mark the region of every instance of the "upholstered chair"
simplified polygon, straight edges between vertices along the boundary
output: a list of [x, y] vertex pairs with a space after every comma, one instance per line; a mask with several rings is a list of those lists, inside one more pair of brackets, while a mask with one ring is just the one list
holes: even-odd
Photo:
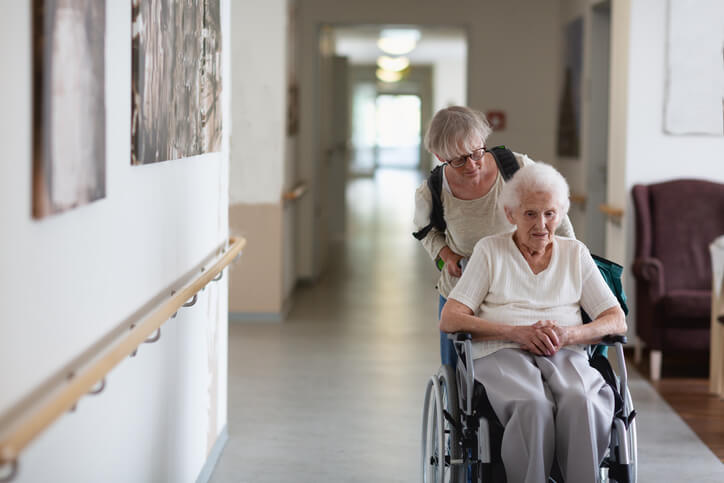
[[636, 354], [640, 354], [641, 340], [650, 350], [651, 379], [660, 379], [662, 353], [669, 351], [709, 351], [712, 271], [709, 244], [724, 232], [724, 184], [692, 179], [681, 179], [646, 185], [634, 185], [632, 192], [636, 215], [636, 228], [635, 257], [632, 268], [636, 283]]

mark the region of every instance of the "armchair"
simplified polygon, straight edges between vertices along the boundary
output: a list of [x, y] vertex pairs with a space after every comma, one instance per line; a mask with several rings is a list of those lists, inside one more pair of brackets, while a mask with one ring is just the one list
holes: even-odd
[[636, 230], [635, 253], [632, 269], [636, 282], [636, 309], [637, 354], [641, 354], [639, 345], [643, 340], [650, 349], [651, 379], [660, 379], [662, 351], [709, 351], [712, 271], [708, 244], [724, 233], [724, 184], [692, 179], [683, 179], [646, 185], [634, 185], [632, 192], [636, 215]]

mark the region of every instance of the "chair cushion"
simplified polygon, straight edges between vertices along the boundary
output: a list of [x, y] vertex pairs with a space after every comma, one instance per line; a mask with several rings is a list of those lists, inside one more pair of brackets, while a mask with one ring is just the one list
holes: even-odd
[[[672, 290], [660, 299], [657, 305], [657, 309], [658, 317], [665, 320], [659, 320], [659, 325], [670, 327], [681, 327], [684, 322], [689, 328], [702, 327], [708, 327], [710, 323], [711, 299], [711, 292], [704, 290], [685, 290]], [[701, 321], [692, 323], [693, 319], [701, 319]]]

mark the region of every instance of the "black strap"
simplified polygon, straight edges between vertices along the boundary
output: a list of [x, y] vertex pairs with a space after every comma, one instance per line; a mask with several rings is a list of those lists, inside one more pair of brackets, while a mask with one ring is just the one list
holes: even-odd
[[442, 201], [441, 197], [443, 173], [442, 172], [444, 165], [439, 165], [431, 171], [427, 181], [428, 187], [431, 193], [432, 203], [432, 207], [430, 215], [430, 223], [419, 231], [412, 233], [416, 239], [421, 240], [426, 237], [430, 230], [434, 227], [440, 232], [444, 232], [446, 228], [446, 223], [444, 217]]
[[[444, 211], [441, 198], [442, 184], [442, 170], [445, 165], [437, 165], [431, 172], [428, 178], [427, 183], [431, 193], [432, 201], [432, 207], [430, 215], [430, 222], [427, 226], [412, 234], [416, 239], [421, 240], [426, 237], [431, 229], [435, 228], [440, 232], [444, 232], [446, 228], [446, 223], [444, 217]], [[493, 156], [500, 172], [506, 182], [511, 178], [520, 167], [516, 158], [512, 151], [507, 148], [503, 145], [500, 145], [486, 150], [493, 155]]]
[[493, 156], [500, 172], [506, 182], [510, 180], [515, 173], [520, 167], [516, 158], [512, 151], [502, 145], [488, 149], [487, 151], [491, 153]]
[[[595, 354], [589, 361], [590, 365], [600, 372], [606, 382], [611, 388], [613, 392], [615, 409], [614, 415], [624, 421], [626, 425], [630, 424], [627, 415], [623, 414], [623, 400], [621, 395], [618, 390], [616, 376], [607, 358], [600, 354]], [[635, 413], [631, 416], [632, 420]]]

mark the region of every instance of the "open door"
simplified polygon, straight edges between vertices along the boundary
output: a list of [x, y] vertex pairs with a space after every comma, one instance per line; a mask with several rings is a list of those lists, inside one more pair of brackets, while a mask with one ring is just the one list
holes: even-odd
[[606, 1], [592, 7], [591, 16], [590, 55], [590, 96], [588, 144], [586, 178], [587, 200], [585, 218], [585, 236], [587, 245], [592, 252], [598, 254], [605, 254], [606, 226], [606, 217], [598, 208], [600, 204], [606, 202], [608, 180], [607, 182], [608, 143], [610, 48], [610, 35], [611, 15], [610, 2]]
[[328, 230], [331, 241], [341, 240], [345, 237], [346, 225], [346, 205], [345, 198], [349, 158], [348, 141], [350, 133], [349, 126], [349, 70], [347, 57], [341, 56], [334, 56], [332, 60], [332, 77], [331, 102], [329, 113], [331, 119], [329, 144], [327, 148], [328, 157], [327, 161], [328, 183], [327, 200], [329, 216], [328, 225]]

